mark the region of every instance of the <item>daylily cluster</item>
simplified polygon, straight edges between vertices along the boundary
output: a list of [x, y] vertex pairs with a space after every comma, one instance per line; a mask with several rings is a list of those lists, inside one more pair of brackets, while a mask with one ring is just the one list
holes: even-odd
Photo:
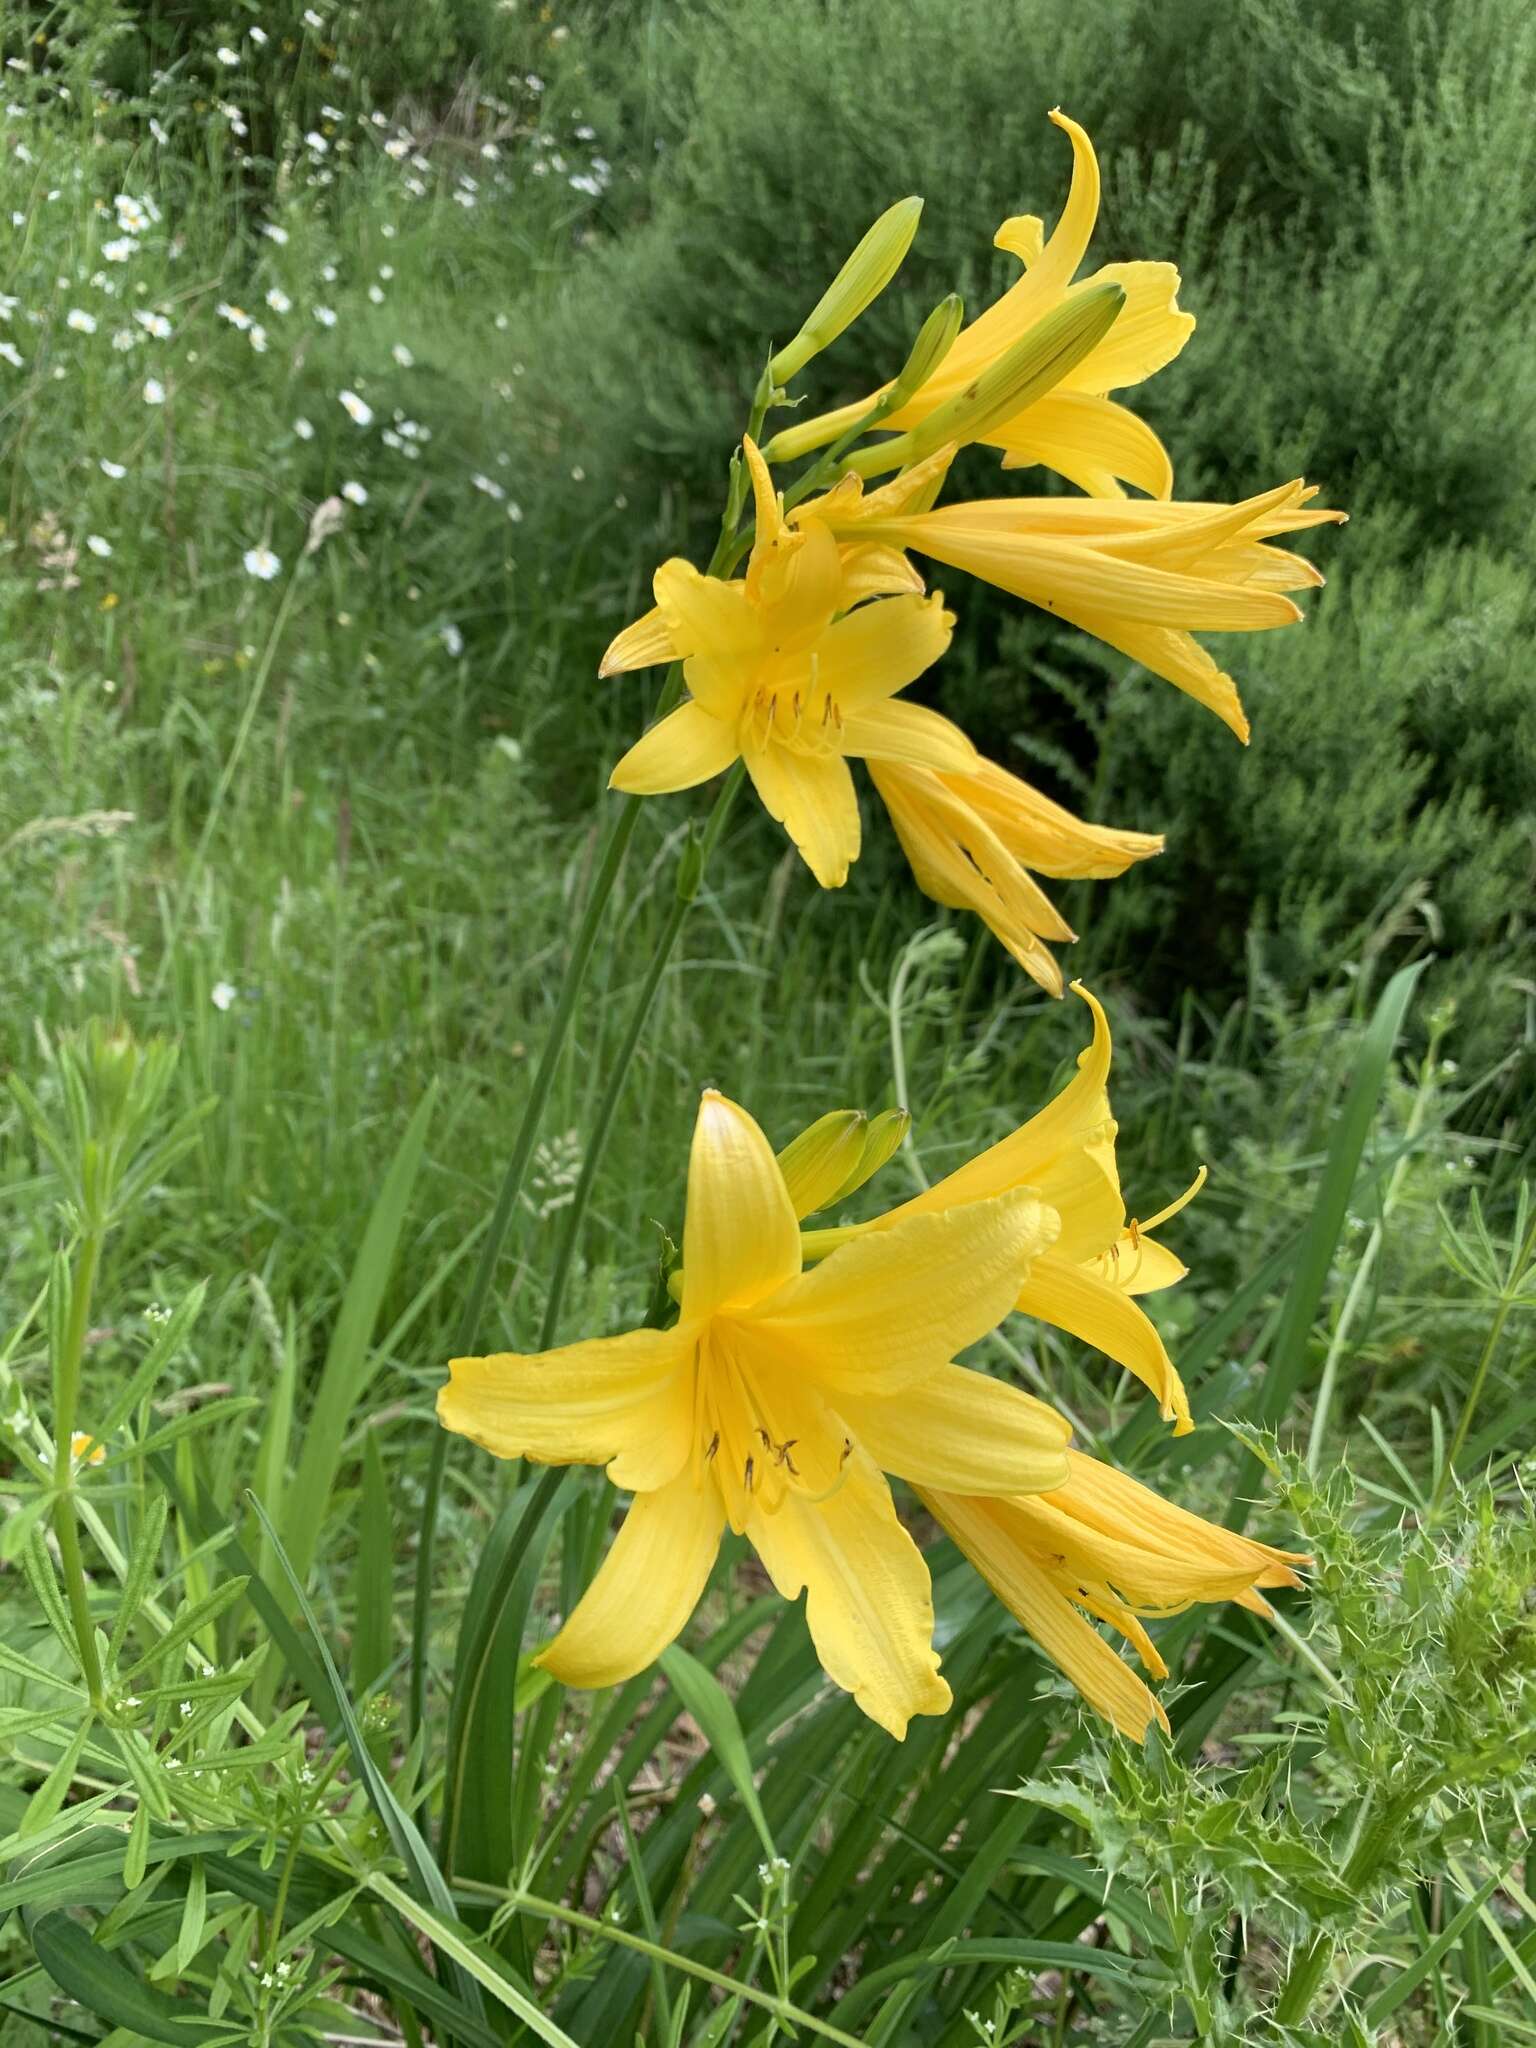
[[[1029, 973], [1055, 995], [1064, 983], [1050, 946], [1075, 936], [1034, 878], [1113, 878], [1163, 846], [1159, 835], [1087, 824], [981, 755], [952, 723], [899, 697], [946, 651], [954, 621], [939, 594], [927, 599], [912, 554], [964, 571], [1073, 624], [1195, 697], [1246, 741], [1249, 727], [1232, 680], [1193, 636], [1197, 631], [1263, 631], [1301, 619], [1291, 593], [1323, 581], [1311, 564], [1266, 542], [1343, 515], [1311, 505], [1316, 490], [1293, 481], [1234, 505], [1173, 500], [1171, 462], [1155, 434], [1107, 393], [1139, 383], [1178, 355], [1195, 323], [1177, 304], [1178, 272], [1165, 262], [1112, 265], [1076, 280], [1097, 217], [1100, 183], [1092, 145], [1078, 124], [1055, 112], [1075, 151], [1071, 196], [1049, 240], [1034, 216], [1006, 221], [995, 241], [1025, 265], [1025, 276], [943, 348], [914, 393], [886, 389], [742, 450], [751, 475], [757, 528], [744, 579], [704, 575], [676, 557], [655, 572], [655, 609], [615, 638], [600, 667], [603, 676], [679, 660], [688, 697], [619, 761], [612, 786], [640, 795], [685, 789], [740, 761], [822, 887], [840, 887], [860, 849], [860, 816], [848, 760], [865, 760], [921, 887], [941, 904], [974, 910]], [[969, 439], [1002, 449], [1005, 468], [1044, 465], [1090, 494], [936, 503], [959, 444]], [[786, 511], [771, 466], [859, 434], [862, 421], [894, 433], [827, 467], [827, 489]], [[898, 468], [894, 481], [866, 495], [862, 476]], [[1016, 411], [990, 402], [988, 381], [1022, 400]]]
[[1070, 1425], [1045, 1402], [955, 1359], [1018, 1308], [1087, 1340], [1146, 1381], [1179, 1431], [1191, 1427], [1185, 1391], [1137, 1296], [1175, 1283], [1186, 1269], [1125, 1213], [1107, 1091], [1111, 1039], [1101, 1006], [1084, 990], [1095, 1033], [1069, 1086], [1018, 1130], [913, 1200], [856, 1227], [802, 1232], [803, 1218], [856, 1188], [890, 1148], [864, 1142], [859, 1118], [834, 1112], [777, 1158], [749, 1113], [712, 1090], [701, 1099], [690, 1159], [677, 1323], [542, 1352], [455, 1359], [437, 1405], [441, 1422], [501, 1457], [600, 1464], [635, 1499], [596, 1578], [538, 1662], [569, 1686], [613, 1685], [641, 1670], [679, 1633], [705, 1589], [725, 1527], [746, 1535], [784, 1598], [806, 1594], [808, 1622], [824, 1670], [896, 1737], [914, 1714], [944, 1712], [951, 1700], [934, 1649], [928, 1566], [896, 1514], [885, 1474], [905, 1480], [1025, 1628], [1098, 1710], [1136, 1739], [1163, 1709], [1085, 1617], [1111, 1622], [1129, 1638], [1154, 1676], [1165, 1670], [1140, 1618], [1228, 1597], [1265, 1611], [1258, 1588], [1295, 1584], [1292, 1557], [1194, 1516], [1069, 1445]]

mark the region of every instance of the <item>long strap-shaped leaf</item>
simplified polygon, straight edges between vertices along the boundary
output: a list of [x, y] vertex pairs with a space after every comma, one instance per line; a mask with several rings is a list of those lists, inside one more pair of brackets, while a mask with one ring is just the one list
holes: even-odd
[[[307, 1628], [325, 1673], [356, 1771], [410, 1878], [412, 1892], [451, 1921], [456, 1915], [446, 1883], [417, 1827], [396, 1798], [368, 1748], [353, 1707], [303, 1587], [264, 1507], [248, 1492], [247, 1497], [259, 1519], [288, 1583], [303, 1625]], [[484, 2004], [475, 1981], [457, 1962], [449, 1962], [460, 1997], [477, 2017], [484, 2018]]]

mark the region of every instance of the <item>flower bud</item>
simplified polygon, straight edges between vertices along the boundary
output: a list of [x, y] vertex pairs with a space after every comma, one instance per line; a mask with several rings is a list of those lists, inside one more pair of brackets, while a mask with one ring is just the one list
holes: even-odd
[[938, 370], [957, 337], [964, 318], [963, 300], [952, 292], [934, 308], [922, 325], [904, 367], [882, 398], [883, 409], [891, 414], [897, 412], [915, 396]]
[[856, 1171], [862, 1157], [868, 1125], [864, 1113], [853, 1109], [829, 1112], [804, 1130], [777, 1157], [797, 1218], [802, 1218], [829, 1205]]
[[830, 1199], [827, 1206], [845, 1199], [868, 1181], [888, 1163], [907, 1136], [911, 1122], [910, 1112], [903, 1108], [894, 1108], [881, 1113], [870, 1120], [864, 1132], [861, 1154], [854, 1170]]
[[864, 313], [896, 274], [913, 240], [924, 202], [915, 195], [896, 203], [880, 216], [857, 245], [792, 342], [773, 356], [768, 371], [773, 384], [784, 384]]
[[960, 444], [979, 440], [1044, 396], [1077, 366], [1103, 340], [1125, 303], [1125, 292], [1118, 284], [1107, 283], [1073, 295], [1043, 318], [960, 391], [905, 434], [856, 452], [844, 467], [866, 477], [923, 460], [948, 441]]

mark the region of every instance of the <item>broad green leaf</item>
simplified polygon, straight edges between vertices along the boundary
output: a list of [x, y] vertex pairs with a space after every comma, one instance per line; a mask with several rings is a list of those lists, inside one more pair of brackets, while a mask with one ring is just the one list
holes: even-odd
[[662, 1653], [659, 1663], [684, 1709], [691, 1715], [730, 1778], [758, 1834], [765, 1857], [772, 1861], [778, 1853], [759, 1799], [750, 1755], [734, 1706], [715, 1674], [675, 1643]]
[[190, 2001], [172, 1999], [144, 1984], [117, 1956], [99, 1947], [81, 1924], [56, 1911], [33, 1919], [30, 1931], [37, 1960], [63, 1992], [112, 2025], [127, 2029], [132, 2036], [181, 2048], [196, 2044], [237, 2041], [241, 2033], [207, 2021]]

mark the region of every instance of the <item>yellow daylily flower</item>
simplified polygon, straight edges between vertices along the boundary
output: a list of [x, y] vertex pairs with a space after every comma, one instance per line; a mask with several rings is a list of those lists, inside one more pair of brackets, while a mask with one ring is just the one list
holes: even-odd
[[1295, 1586], [1303, 1556], [1272, 1548], [1202, 1519], [1096, 1459], [1069, 1450], [1067, 1481], [1061, 1488], [1018, 1499], [968, 1497], [920, 1487], [924, 1503], [1018, 1621], [1093, 1707], [1132, 1740], [1141, 1741], [1151, 1720], [1169, 1726], [1161, 1705], [1084, 1616], [1109, 1623], [1129, 1639], [1147, 1671], [1161, 1679], [1168, 1671], [1140, 1617], [1173, 1615], [1195, 1603], [1234, 1600], [1262, 1615], [1270, 1611], [1258, 1589]]
[[620, 1531], [589, 1589], [536, 1662], [573, 1687], [614, 1685], [646, 1667], [679, 1632], [704, 1590], [725, 1525], [747, 1536], [785, 1599], [806, 1593], [808, 1623], [824, 1670], [898, 1739], [912, 1714], [944, 1712], [951, 1700], [932, 1647], [931, 1584], [920, 1552], [897, 1518], [884, 1473], [960, 1493], [1020, 1495], [1063, 1483], [1068, 1425], [1043, 1403], [952, 1359], [1000, 1323], [1057, 1226], [1049, 1207], [1030, 1191], [1013, 1191], [942, 1214], [917, 1215], [803, 1273], [796, 1205], [762, 1130], [743, 1109], [711, 1090], [702, 1098], [690, 1155], [679, 1322], [669, 1330], [642, 1329], [536, 1354], [454, 1359], [437, 1403], [441, 1423], [501, 1457], [606, 1465], [611, 1481], [635, 1495]]
[[976, 912], [1019, 963], [1047, 992], [1060, 997], [1065, 983], [1047, 941], [1071, 941], [1076, 935], [1034, 880], [1030, 869], [1058, 878], [1114, 878], [1134, 862], [1162, 852], [1163, 837], [1087, 824], [990, 760], [981, 756], [970, 774], [957, 775], [892, 763], [870, 763], [870, 773], [889, 813], [919, 886], [939, 903]]
[[[1178, 309], [1179, 272], [1173, 264], [1145, 261], [1106, 265], [1074, 283], [1098, 217], [1100, 188], [1097, 160], [1085, 130], [1055, 109], [1049, 117], [1071, 140], [1074, 162], [1068, 202], [1048, 241], [1034, 215], [1011, 218], [996, 232], [995, 245], [1024, 263], [1025, 275], [961, 333], [935, 373], [910, 401], [881, 422], [882, 428], [909, 430], [950, 399], [1057, 305], [1108, 282], [1125, 290], [1125, 305], [1105, 338], [1051, 390], [984, 435], [985, 442], [1002, 450], [1006, 467], [1042, 463], [1095, 496], [1119, 497], [1123, 481], [1160, 498], [1171, 494], [1172, 468], [1161, 442], [1148, 426], [1105, 394], [1143, 381], [1177, 356], [1195, 325], [1194, 317]], [[788, 428], [773, 438], [773, 459], [787, 461], [831, 442], [866, 414], [879, 391], [856, 403]]]
[[[670, 559], [655, 573], [656, 610], [619, 635], [603, 660], [602, 675], [681, 657], [690, 697], [644, 734], [613, 770], [611, 787], [642, 796], [679, 790], [707, 781], [742, 758], [769, 815], [781, 822], [822, 887], [840, 887], [859, 851], [861, 831], [850, 756], [965, 771], [977, 758], [968, 738], [938, 712], [897, 699], [947, 648], [954, 621], [939, 596], [914, 595], [912, 573], [896, 551], [857, 541], [846, 557], [825, 526], [812, 518], [787, 526], [760, 453], [749, 439], [744, 444], [756, 498], [756, 536], [745, 578], [729, 581], [702, 575], [683, 559]], [[893, 585], [906, 594], [859, 601]]]
[[1080, 982], [1071, 985], [1093, 1013], [1093, 1040], [1079, 1057], [1077, 1073], [1057, 1097], [1018, 1129], [913, 1199], [867, 1223], [805, 1234], [810, 1259], [922, 1215], [948, 1214], [970, 1203], [1028, 1189], [1059, 1216], [1059, 1234], [1034, 1258], [1014, 1305], [1097, 1349], [1141, 1380], [1157, 1397], [1162, 1415], [1182, 1435], [1193, 1427], [1185, 1389], [1157, 1331], [1134, 1297], [1175, 1284], [1187, 1270], [1149, 1234], [1183, 1207], [1204, 1182], [1204, 1168], [1184, 1196], [1144, 1225], [1127, 1216], [1114, 1154], [1117, 1124], [1110, 1112], [1107, 1084], [1112, 1050], [1108, 1023], [1100, 1003]]
[[847, 542], [858, 540], [914, 551], [969, 573], [1078, 626], [1196, 698], [1246, 742], [1250, 731], [1233, 680], [1192, 637], [1195, 631], [1253, 632], [1294, 624], [1304, 616], [1289, 593], [1322, 585], [1324, 578], [1311, 562], [1263, 543], [1277, 535], [1345, 519], [1343, 512], [1310, 505], [1318, 490], [1296, 480], [1236, 504], [1026, 497], [959, 502], [929, 510], [954, 449], [945, 449], [877, 492], [865, 495], [852, 475], [800, 511]]

